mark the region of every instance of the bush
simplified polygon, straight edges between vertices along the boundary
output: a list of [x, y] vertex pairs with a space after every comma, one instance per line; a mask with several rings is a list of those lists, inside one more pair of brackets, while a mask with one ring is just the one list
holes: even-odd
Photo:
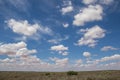
[[46, 76], [49, 76], [51, 74], [49, 73], [45, 73]]
[[79, 73], [74, 71], [73, 71], [69, 71], [68, 70], [67, 75], [77, 75]]

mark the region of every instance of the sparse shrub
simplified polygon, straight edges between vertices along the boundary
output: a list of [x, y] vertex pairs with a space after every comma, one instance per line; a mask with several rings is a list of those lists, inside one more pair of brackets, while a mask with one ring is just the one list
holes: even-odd
[[95, 78], [92, 78], [88, 77], [87, 80], [95, 80]]
[[46, 76], [49, 76], [51, 74], [49, 73], [45, 73]]
[[68, 70], [67, 75], [78, 75], [78, 72], [74, 71], [69, 71]]

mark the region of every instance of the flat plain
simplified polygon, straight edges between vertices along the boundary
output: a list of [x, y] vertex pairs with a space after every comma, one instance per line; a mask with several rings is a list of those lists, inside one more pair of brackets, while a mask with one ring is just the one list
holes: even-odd
[[120, 80], [120, 70], [110, 70], [106, 71], [87, 71], [73, 72], [75, 73], [71, 72], [73, 74], [68, 74], [68, 72], [30, 72], [14, 71], [8, 71], [10, 72], [6, 71], [0, 71], [0, 80]]

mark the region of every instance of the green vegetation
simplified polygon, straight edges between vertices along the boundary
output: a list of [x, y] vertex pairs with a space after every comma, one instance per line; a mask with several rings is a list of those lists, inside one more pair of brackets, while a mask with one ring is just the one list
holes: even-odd
[[46, 76], [49, 76], [51, 74], [49, 73], [45, 73]]
[[79, 73], [74, 71], [73, 71], [69, 71], [68, 70], [67, 75], [77, 75]]
[[0, 80], [120, 80], [120, 71], [91, 71], [77, 72], [73, 71], [63, 72], [2, 72], [1, 70], [0, 75]]

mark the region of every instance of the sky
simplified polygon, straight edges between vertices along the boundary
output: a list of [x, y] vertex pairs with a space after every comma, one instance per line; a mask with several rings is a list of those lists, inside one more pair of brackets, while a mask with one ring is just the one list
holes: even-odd
[[120, 34], [120, 0], [0, 0], [0, 71], [67, 71], [71, 70], [80, 71], [105, 70], [120, 70], [120, 38], [119, 34]]

